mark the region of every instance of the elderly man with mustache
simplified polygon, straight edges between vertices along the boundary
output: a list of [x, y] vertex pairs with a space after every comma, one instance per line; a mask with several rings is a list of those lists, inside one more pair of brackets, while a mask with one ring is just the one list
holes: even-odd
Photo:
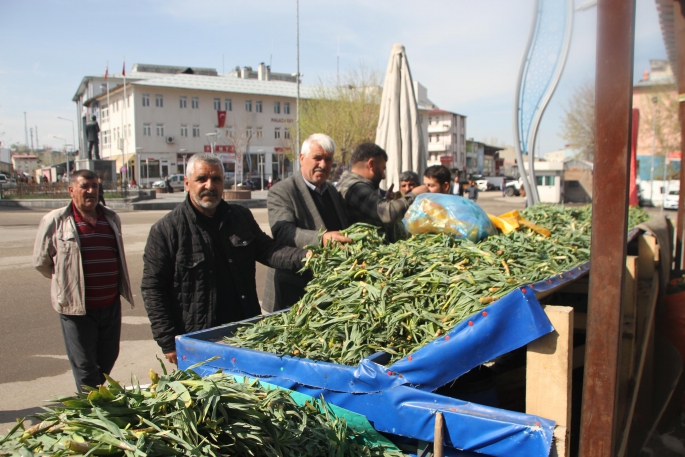
[[[301, 171], [272, 187], [267, 198], [267, 207], [272, 234], [276, 240], [288, 246], [299, 247], [333, 241], [346, 243], [352, 241], [339, 232], [349, 226], [340, 193], [327, 181], [331, 173], [336, 144], [328, 135], [318, 133], [310, 136], [303, 143], [299, 158]], [[311, 274], [307, 273], [300, 274], [271, 268], [267, 273], [266, 283], [262, 308], [263, 312], [270, 312], [291, 307], [304, 295], [304, 288], [311, 279]]]
[[270, 267], [298, 271], [303, 265], [308, 252], [300, 248], [288, 247], [275, 241], [263, 232], [248, 209], [241, 206], [229, 204], [222, 200], [224, 177], [222, 163], [215, 154], [196, 154], [188, 161], [184, 187], [188, 193], [185, 201], [152, 226], [144, 252], [144, 268], [141, 289], [144, 302], [151, 324], [153, 336], [169, 362], [177, 363], [175, 336], [249, 318], [260, 314], [260, 307], [256, 290], [255, 269], [256, 260]]

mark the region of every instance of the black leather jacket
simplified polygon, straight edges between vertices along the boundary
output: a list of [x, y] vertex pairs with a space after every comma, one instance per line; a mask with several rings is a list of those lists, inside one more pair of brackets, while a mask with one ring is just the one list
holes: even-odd
[[246, 318], [256, 316], [261, 312], [256, 290], [255, 271], [256, 260], [270, 267], [292, 270], [301, 268], [306, 250], [280, 245], [262, 231], [248, 209], [222, 201], [217, 211], [222, 219], [218, 235], [225, 241], [223, 252], [213, 252], [210, 234], [197, 225], [197, 217], [187, 196], [184, 202], [152, 226], [144, 252], [144, 268], [141, 289], [144, 302], [151, 324], [153, 336], [165, 354], [175, 350], [175, 336], [216, 326], [217, 279], [213, 260], [215, 255], [226, 256], [236, 290], [234, 295], [241, 300], [234, 305], [242, 307], [242, 313]]

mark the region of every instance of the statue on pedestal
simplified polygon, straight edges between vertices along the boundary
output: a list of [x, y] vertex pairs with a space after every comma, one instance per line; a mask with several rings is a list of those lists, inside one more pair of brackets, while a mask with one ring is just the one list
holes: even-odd
[[88, 144], [88, 159], [91, 160], [92, 158], [92, 154], [93, 148], [95, 153], [95, 160], [100, 160], [99, 151], [99, 135], [100, 129], [94, 114], [91, 118], [92, 122], [87, 123], [86, 128], [86, 133]]

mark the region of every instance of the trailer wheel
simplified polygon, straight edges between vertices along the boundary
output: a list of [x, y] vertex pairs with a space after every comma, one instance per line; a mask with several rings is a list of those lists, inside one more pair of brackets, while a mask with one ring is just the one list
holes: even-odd
[[514, 186], [508, 186], [505, 192], [506, 196], [513, 197], [516, 193]]

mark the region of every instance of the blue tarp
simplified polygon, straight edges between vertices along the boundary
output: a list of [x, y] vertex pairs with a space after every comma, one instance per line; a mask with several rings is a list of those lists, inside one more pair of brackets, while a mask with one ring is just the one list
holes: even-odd
[[535, 291], [558, 286], [585, 273], [587, 268], [583, 266], [540, 283], [516, 289], [458, 325], [448, 333], [388, 367], [383, 366], [384, 353], [375, 354], [355, 367], [274, 354], [217, 343], [222, 337], [231, 333], [238, 323], [177, 337], [179, 369], [213, 357], [219, 357], [200, 368], [204, 374], [218, 370], [263, 379], [271, 383], [312, 396], [323, 395], [326, 401], [366, 416], [378, 431], [425, 441], [433, 441], [433, 424], [435, 411], [443, 411], [447, 429], [445, 444], [454, 448], [501, 456], [548, 456], [555, 422], [533, 416], [492, 408], [434, 394], [429, 392], [457, 378], [476, 366], [520, 347], [552, 331], [552, 327], [535, 296]]

